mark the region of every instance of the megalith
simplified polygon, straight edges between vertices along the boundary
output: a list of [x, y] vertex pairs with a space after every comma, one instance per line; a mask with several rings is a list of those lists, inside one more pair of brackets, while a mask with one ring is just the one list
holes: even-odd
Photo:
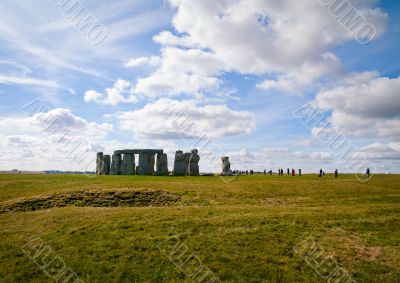
[[232, 175], [232, 171], [230, 169], [230, 164], [229, 157], [221, 157], [222, 165], [222, 170], [221, 175]]
[[101, 170], [102, 172], [103, 156], [103, 152], [99, 152], [97, 153], [96, 164], [96, 173], [97, 175], [101, 175], [102, 174]]
[[144, 152], [139, 154], [139, 164], [138, 175], [148, 175], [149, 171], [149, 154]]
[[157, 154], [156, 172], [157, 175], [160, 176], [164, 176], [168, 175], [168, 163], [167, 154], [163, 153], [161, 154]]
[[126, 153], [128, 154], [124, 154], [122, 162], [121, 175], [134, 175], [135, 173], [135, 158], [134, 154]]
[[175, 152], [174, 167], [174, 175], [181, 175], [179, 176], [185, 175], [187, 170], [186, 161], [186, 157], [184, 153], [180, 150], [179, 150]]
[[111, 171], [111, 175], [121, 175], [122, 160], [121, 155], [122, 154], [113, 154], [112, 156]]
[[200, 160], [200, 157], [197, 149], [193, 149], [190, 154], [189, 158], [188, 167], [188, 175], [193, 176], [198, 176], [200, 175], [199, 170], [199, 166], [198, 164]]
[[101, 170], [103, 175], [110, 175], [110, 171], [111, 161], [110, 155], [104, 155], [103, 157], [102, 170]]

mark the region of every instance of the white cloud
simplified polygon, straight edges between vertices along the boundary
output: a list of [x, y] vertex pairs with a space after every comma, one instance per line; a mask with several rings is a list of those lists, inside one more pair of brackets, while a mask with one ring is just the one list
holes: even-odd
[[193, 101], [178, 101], [167, 99], [161, 99], [155, 102], [147, 104], [143, 109], [129, 112], [120, 112], [115, 115], [119, 121], [122, 129], [132, 131], [138, 139], [168, 139], [199, 138], [219, 138], [242, 134], [249, 134], [255, 127], [255, 121], [253, 115], [245, 111], [235, 111], [230, 109], [225, 105], [213, 105], [199, 106]]
[[153, 37], [153, 40], [158, 43], [162, 45], [171, 46], [177, 46], [189, 48], [193, 48], [200, 47], [194, 43], [191, 37], [187, 36], [177, 36], [173, 35], [170, 31], [164, 31]]
[[112, 88], [105, 89], [106, 95], [99, 93], [94, 90], [89, 90], [85, 92], [84, 97], [85, 102], [94, 102], [99, 104], [110, 105], [116, 105], [120, 103], [134, 103], [138, 102], [138, 98], [134, 95], [130, 93], [131, 87], [131, 83], [122, 79], [118, 79]]
[[261, 171], [262, 169], [277, 171], [278, 168], [283, 168], [286, 173], [286, 168], [296, 168], [294, 169], [302, 168], [304, 172], [317, 172], [321, 167], [328, 168], [335, 168], [335, 163], [330, 152], [316, 152], [292, 151], [286, 148], [276, 147], [265, 147], [264, 149], [257, 151], [250, 151], [243, 149], [236, 151], [227, 152], [226, 156], [230, 156], [231, 168], [235, 169], [248, 170], [252, 169]]
[[376, 78], [376, 73], [366, 73], [358, 76], [354, 76], [347, 81], [347, 85], [338, 87], [320, 92], [316, 98], [316, 102], [319, 107], [323, 109], [333, 110], [331, 121], [332, 125], [337, 127], [342, 131], [347, 134], [355, 136], [372, 136], [400, 138], [400, 95], [400, 78], [394, 78], [392, 79], [384, 77]]
[[[213, 0], [197, 1], [185, 1], [176, 0], [170, 1], [178, 10], [172, 22], [177, 31], [184, 35], [179, 37], [192, 45], [196, 44], [201, 47], [211, 49], [226, 70], [234, 70], [241, 73], [262, 74], [273, 72], [302, 77], [302, 73], [309, 67], [312, 71], [308, 76], [315, 78], [331, 72], [332, 63], [337, 64], [336, 60], [332, 60], [331, 49], [342, 42], [354, 40], [353, 35], [349, 32], [334, 18], [330, 16], [326, 8], [317, 1], [304, 1], [297, 3], [288, 0], [279, 2], [261, 0], [239, 1], [217, 1]], [[370, 3], [354, 3], [355, 7], [372, 23], [376, 26], [379, 36], [384, 30], [388, 16], [380, 10], [373, 8]], [[169, 44], [172, 40], [180, 44], [177, 38], [170, 35], [162, 34], [157, 38], [159, 42]], [[169, 40], [160, 40], [159, 38], [169, 38]]]
[[130, 68], [138, 67], [143, 65], [158, 66], [160, 63], [160, 57], [156, 56], [152, 56], [150, 57], [144, 57], [132, 58], [128, 60], [125, 64], [125, 67]]
[[197, 49], [193, 49], [185, 50], [173, 47], [163, 48], [162, 55], [162, 59], [160, 67], [152, 74], [148, 77], [139, 79], [133, 89], [134, 92], [151, 98], [174, 96], [185, 94], [191, 96], [198, 96], [203, 92], [219, 92], [222, 82], [217, 76], [221, 71], [221, 66], [219, 62], [213, 54]]
[[400, 159], [400, 143], [396, 142], [398, 143], [391, 143], [387, 144], [379, 143], [374, 143], [362, 148], [361, 149], [360, 151], [354, 154], [355, 157], [360, 156], [364, 156], [368, 159], [392, 159], [396, 160]]
[[105, 123], [101, 124], [89, 121], [81, 117], [74, 115], [69, 109], [57, 108], [49, 111], [35, 114], [29, 117], [23, 116], [14, 116], [0, 117], [0, 132], [2, 133], [0, 145], [0, 154], [6, 157], [0, 160], [0, 168], [8, 170], [14, 168], [29, 170], [59, 169], [64, 170], [94, 170], [95, 152], [102, 148], [98, 145], [104, 144], [109, 132], [113, 129], [113, 125]]
[[8, 76], [0, 75], [0, 83], [5, 84], [6, 84], [29, 85], [47, 87], [52, 88], [62, 88], [57, 82], [49, 80], [45, 80], [33, 78], [25, 77]]

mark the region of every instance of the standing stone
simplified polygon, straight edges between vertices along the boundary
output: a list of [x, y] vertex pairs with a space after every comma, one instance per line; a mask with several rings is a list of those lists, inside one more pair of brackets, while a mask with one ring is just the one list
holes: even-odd
[[96, 173], [97, 175], [101, 175], [102, 173], [103, 155], [103, 152], [99, 152], [97, 153], [96, 166]]
[[199, 167], [198, 163], [200, 159], [200, 156], [198, 155], [198, 151], [197, 149], [193, 149], [190, 154], [189, 161], [188, 170], [189, 172], [187, 173], [191, 176], [199, 176]]
[[113, 154], [112, 157], [111, 170], [111, 174], [114, 175], [121, 175], [121, 169], [122, 161], [121, 154]]
[[157, 154], [156, 172], [157, 175], [160, 176], [164, 176], [168, 175], [168, 163], [167, 154], [163, 153], [161, 154]]
[[104, 155], [103, 157], [102, 170], [101, 170], [103, 175], [110, 175], [110, 166], [111, 160], [110, 155]]
[[229, 157], [221, 157], [222, 163], [222, 171], [221, 175], [232, 175], [232, 171], [230, 169], [230, 164]]
[[149, 154], [149, 160], [148, 165], [149, 163], [149, 168], [148, 175], [153, 175], [155, 172], [154, 168], [155, 164], [155, 154]]
[[139, 156], [139, 166], [138, 175], [148, 175], [149, 171], [149, 154], [145, 153], [140, 153]]
[[186, 170], [185, 175], [189, 175], [189, 167], [188, 169], [189, 165], [190, 153], [184, 153], [185, 165]]
[[174, 175], [181, 176], [185, 175], [187, 170], [186, 161], [186, 157], [182, 151], [180, 149], [178, 152], [177, 150], [175, 154], [174, 165]]
[[121, 175], [134, 175], [135, 173], [135, 159], [134, 154], [124, 154], [124, 156], [122, 162]]

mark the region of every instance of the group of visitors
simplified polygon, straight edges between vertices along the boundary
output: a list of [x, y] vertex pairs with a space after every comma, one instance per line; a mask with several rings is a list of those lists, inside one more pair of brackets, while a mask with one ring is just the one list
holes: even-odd
[[[261, 174], [261, 172], [255, 172], [252, 170], [234, 170], [233, 173], [235, 175], [248, 175]], [[296, 176], [296, 171], [293, 167], [290, 171], [290, 168], [287, 168], [286, 172], [288, 176]], [[272, 175], [275, 173], [271, 170], [267, 171], [264, 168], [263, 174], [266, 175]], [[324, 172], [322, 168], [321, 170], [320, 168], [318, 177], [322, 177], [326, 175], [325, 170]], [[283, 176], [285, 171], [281, 168], [278, 169], [278, 174], [279, 176]], [[334, 173], [334, 177], [338, 179], [339, 174], [338, 169], [335, 169]], [[370, 177], [370, 168], [367, 168], [366, 172], [366, 176]], [[302, 168], [298, 169], [298, 176], [302, 176]]]

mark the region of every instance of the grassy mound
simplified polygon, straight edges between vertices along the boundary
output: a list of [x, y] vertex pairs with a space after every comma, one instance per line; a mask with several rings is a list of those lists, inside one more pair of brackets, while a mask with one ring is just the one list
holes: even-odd
[[0, 213], [12, 211], [32, 211], [57, 207], [75, 206], [80, 207], [132, 207], [155, 206], [167, 206], [176, 204], [180, 201], [180, 197], [170, 193], [159, 190], [155, 190], [153, 191], [82, 191], [44, 196], [39, 196], [28, 199], [24, 199], [13, 203], [10, 203], [0, 206]]

